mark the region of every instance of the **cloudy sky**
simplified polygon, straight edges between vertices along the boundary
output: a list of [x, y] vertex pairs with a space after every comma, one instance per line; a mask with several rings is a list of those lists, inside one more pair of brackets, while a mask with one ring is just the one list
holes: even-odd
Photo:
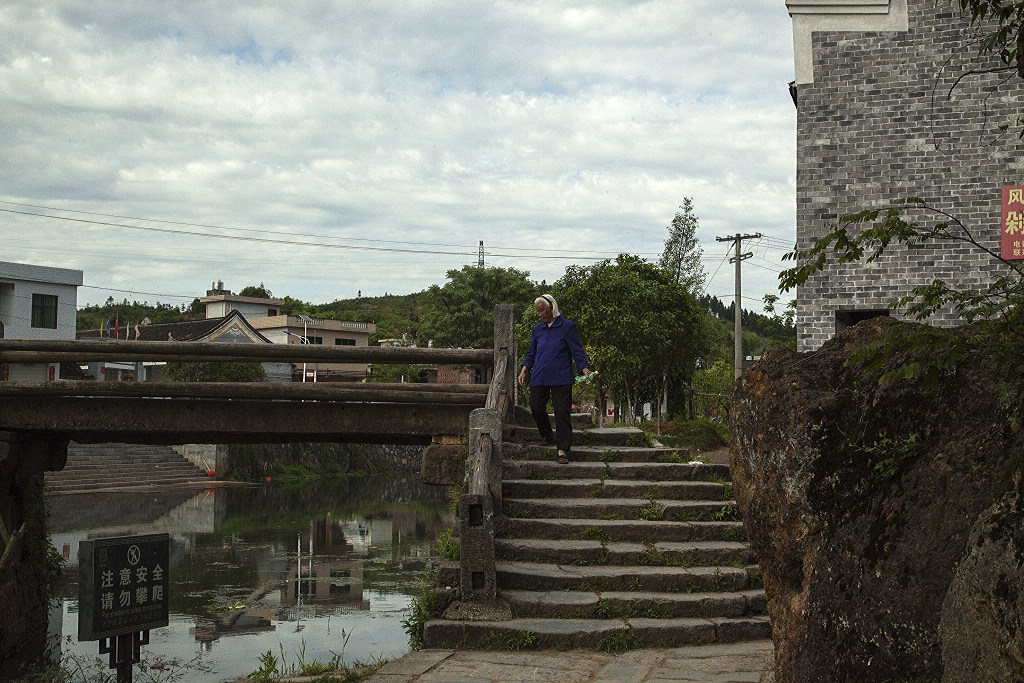
[[762, 294], [776, 291], [775, 278], [795, 230], [795, 111], [786, 86], [793, 77], [791, 27], [783, 0], [602, 0], [588, 4], [550, 0], [302, 0], [255, 2], [2, 1], [0, 17], [0, 259], [84, 270], [78, 305], [123, 298], [179, 304], [201, 295], [215, 279], [234, 291], [262, 281], [271, 292], [318, 303], [357, 295], [405, 294], [444, 282], [446, 270], [475, 264], [482, 239], [486, 265], [526, 269], [534, 280], [555, 281], [570, 263], [584, 265], [625, 251], [656, 260], [683, 197], [692, 197], [712, 295], [732, 297], [734, 273], [716, 236], [761, 232], [765, 239], [743, 243], [755, 256], [743, 263], [744, 307], [759, 310]]

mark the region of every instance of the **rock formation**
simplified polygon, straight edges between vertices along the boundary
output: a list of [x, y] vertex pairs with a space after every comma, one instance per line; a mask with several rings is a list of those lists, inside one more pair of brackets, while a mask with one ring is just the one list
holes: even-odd
[[977, 353], [969, 353], [954, 370], [940, 376], [938, 390], [926, 390], [918, 380], [879, 383], [880, 372], [908, 360], [896, 354], [875, 375], [849, 360], [855, 350], [880, 341], [896, 326], [912, 326], [880, 317], [850, 328], [814, 352], [799, 354], [780, 347], [769, 352], [736, 386], [730, 419], [731, 470], [739, 509], [763, 574], [776, 649], [776, 681], [1024, 680], [1020, 625], [1024, 529], [1020, 512], [1021, 437], [1012, 429], [1000, 381]]

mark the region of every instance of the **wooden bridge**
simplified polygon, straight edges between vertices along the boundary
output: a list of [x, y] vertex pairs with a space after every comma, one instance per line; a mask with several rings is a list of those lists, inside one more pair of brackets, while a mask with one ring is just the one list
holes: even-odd
[[443, 349], [169, 342], [140, 342], [96, 340], [54, 341], [0, 339], [0, 364], [105, 361], [265, 362], [317, 363], [366, 362], [377, 364], [439, 364], [488, 366], [495, 369], [490, 385], [359, 383], [215, 383], [64, 381], [29, 383], [0, 382], [0, 442], [21, 464], [21, 471], [62, 469], [68, 442], [89, 443], [116, 442], [146, 444], [331, 442], [417, 444], [452, 442], [468, 435], [469, 412], [514, 391], [511, 307], [500, 307], [495, 326], [497, 343], [495, 349]]

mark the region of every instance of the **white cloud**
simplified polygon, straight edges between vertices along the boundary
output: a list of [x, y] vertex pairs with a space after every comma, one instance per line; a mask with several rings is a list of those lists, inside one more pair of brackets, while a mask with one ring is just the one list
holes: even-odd
[[[306, 235], [296, 241], [462, 252], [458, 255], [345, 250], [161, 233], [0, 213], [6, 259], [82, 268], [88, 285], [198, 295], [217, 277], [236, 290], [262, 281], [276, 293], [316, 301], [363, 294], [405, 293], [443, 282], [445, 270], [474, 262], [478, 239], [494, 254], [489, 263], [529, 270], [536, 279], [554, 281], [572, 260], [530, 258], [528, 249], [562, 249], [565, 255], [660, 252], [667, 226], [685, 195], [693, 198], [710, 271], [725, 251], [714, 236], [759, 231], [791, 242], [795, 223], [795, 112], [785, 86], [793, 75], [789, 20], [782, 3], [766, 0], [614, 2], [581, 5], [541, 0], [480, 3], [416, 2], [115, 3], [111, 2], [5, 3], [0, 11], [0, 147], [7, 162], [0, 171], [0, 199], [97, 213]], [[745, 290], [752, 301], [774, 288], [774, 274], [751, 267]], [[74, 217], [159, 228], [224, 231], [66, 213]], [[731, 274], [718, 274], [708, 291], [731, 296]], [[82, 301], [102, 301], [108, 292], [84, 289]], [[778, 250], [762, 255], [777, 263]]]

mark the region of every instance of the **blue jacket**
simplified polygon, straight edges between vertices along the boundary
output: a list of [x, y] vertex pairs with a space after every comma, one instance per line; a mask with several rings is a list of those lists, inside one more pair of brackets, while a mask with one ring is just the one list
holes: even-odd
[[531, 369], [530, 386], [549, 386], [570, 385], [574, 383], [575, 377], [572, 366], [574, 360], [579, 372], [588, 367], [588, 360], [575, 324], [562, 316], [556, 317], [550, 327], [545, 323], [540, 322], [532, 328], [529, 348], [522, 365]]

